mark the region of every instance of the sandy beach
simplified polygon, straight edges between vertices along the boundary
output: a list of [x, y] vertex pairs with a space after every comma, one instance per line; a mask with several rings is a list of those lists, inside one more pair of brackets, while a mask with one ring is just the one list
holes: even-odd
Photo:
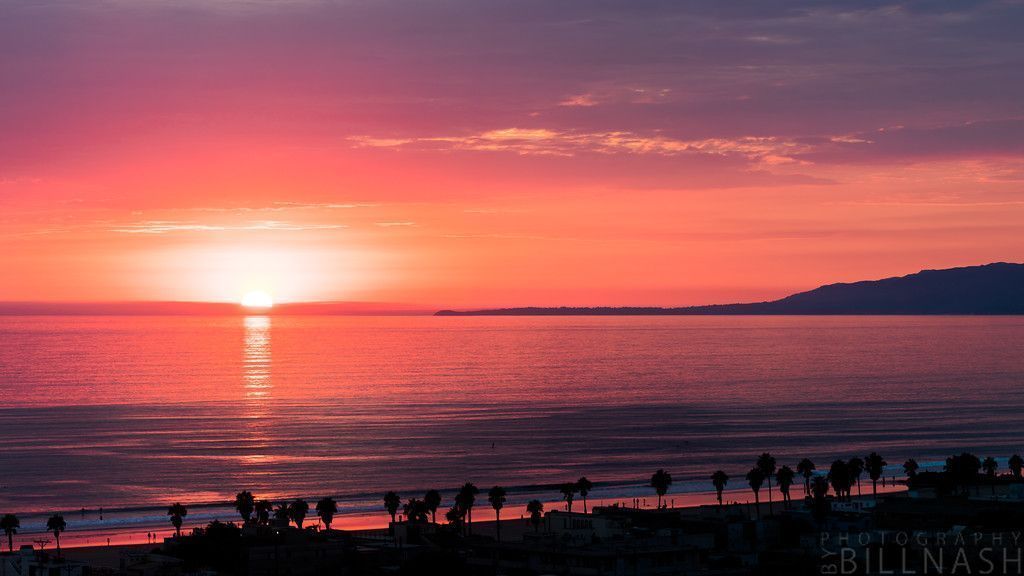
[[[74, 515], [68, 517], [68, 530], [61, 535], [61, 546], [71, 554], [87, 554], [92, 553], [101, 554], [98, 550], [118, 550], [143, 549], [148, 546], [157, 546], [162, 540], [173, 536], [174, 531], [169, 522], [143, 522], [127, 525], [120, 524], [85, 530], [75, 530]], [[386, 529], [389, 518], [382, 505], [379, 513], [337, 515], [332, 524], [333, 529], [355, 531], [369, 531]], [[667, 494], [665, 504], [670, 508], [684, 509], [717, 504], [716, 493], [706, 492]], [[479, 497], [473, 510], [474, 530], [485, 535], [493, 531], [494, 511], [483, 497]], [[525, 530], [529, 528], [524, 504], [507, 505], [502, 511], [503, 528], [522, 525]], [[725, 504], [743, 504], [753, 509], [753, 493], [748, 489], [733, 489], [722, 492]], [[14, 537], [15, 547], [32, 544], [41, 539], [53, 539], [48, 533], [22, 531]], [[588, 499], [588, 507], [615, 505], [630, 507], [634, 504], [628, 499], [603, 499]], [[888, 482], [878, 486], [879, 493], [891, 493], [905, 491], [905, 485]], [[656, 505], [656, 497], [653, 493], [639, 500], [638, 507], [653, 509]], [[561, 500], [544, 501], [545, 510], [566, 510], [566, 503]], [[187, 516], [181, 532], [204, 526], [211, 520], [190, 521]], [[803, 497], [802, 484], [795, 484], [791, 490], [794, 505], [799, 505]], [[227, 522], [239, 522], [238, 515], [226, 510], [224, 515], [216, 519]], [[768, 512], [767, 489], [761, 489], [761, 506], [764, 514]], [[312, 512], [304, 525], [322, 527], [320, 520]], [[773, 487], [773, 501], [776, 511], [782, 508], [779, 491]], [[573, 504], [573, 511], [583, 511], [582, 499], [577, 498]], [[861, 497], [870, 498], [870, 485]], [[442, 522], [443, 510], [439, 509], [437, 518]], [[54, 549], [51, 541], [45, 548]]]

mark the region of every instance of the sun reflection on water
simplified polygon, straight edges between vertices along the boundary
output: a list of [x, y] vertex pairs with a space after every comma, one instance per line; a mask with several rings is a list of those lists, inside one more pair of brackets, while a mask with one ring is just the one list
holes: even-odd
[[273, 386], [271, 380], [271, 344], [270, 335], [271, 319], [266, 316], [245, 316], [244, 321], [245, 333], [243, 367], [244, 385], [246, 398], [254, 400], [270, 397]]

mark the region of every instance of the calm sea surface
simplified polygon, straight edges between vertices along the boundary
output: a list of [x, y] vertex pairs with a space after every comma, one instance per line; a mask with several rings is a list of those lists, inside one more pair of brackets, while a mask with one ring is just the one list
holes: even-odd
[[465, 483], [511, 486], [513, 502], [545, 483], [565, 482], [584, 474], [600, 485], [596, 493], [611, 498], [636, 493], [655, 468], [667, 468], [676, 479], [675, 492], [708, 488], [706, 477], [718, 467], [740, 477], [760, 451], [771, 450], [783, 464], [807, 456], [820, 462], [878, 450], [894, 465], [909, 457], [935, 462], [956, 449], [1003, 457], [1024, 448], [1024, 317], [610, 317], [525, 318], [345, 317], [0, 317], [0, 511], [35, 512], [89, 508], [158, 510], [174, 499], [192, 503], [224, 501], [243, 487], [267, 498], [337, 496], [345, 506], [378, 508], [379, 493], [392, 488], [408, 494]]

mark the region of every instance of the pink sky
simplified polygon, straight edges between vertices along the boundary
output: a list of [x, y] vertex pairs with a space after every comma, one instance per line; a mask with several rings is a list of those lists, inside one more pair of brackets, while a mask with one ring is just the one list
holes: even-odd
[[453, 307], [528, 305], [678, 305], [767, 299], [826, 283], [897, 275], [924, 269], [1024, 259], [1024, 41], [1019, 33], [1024, 11], [1019, 3], [866, 2], [859, 9], [796, 1], [746, 6], [713, 2], [422, 2], [206, 1], [106, 1], [0, 5], [0, 300], [237, 300], [248, 290], [265, 290], [281, 301], [373, 300]]

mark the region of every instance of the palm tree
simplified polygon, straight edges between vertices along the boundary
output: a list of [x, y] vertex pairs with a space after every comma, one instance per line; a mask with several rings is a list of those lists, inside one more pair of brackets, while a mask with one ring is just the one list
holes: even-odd
[[1024, 460], [1019, 454], [1013, 454], [1008, 461], [1008, 467], [1015, 479], [1020, 480], [1022, 476], [1022, 468], [1024, 468]]
[[495, 511], [496, 515], [496, 528], [497, 540], [501, 542], [501, 530], [500, 513], [506, 501], [506, 490], [500, 486], [493, 486], [488, 493], [488, 500]]
[[384, 502], [385, 508], [390, 515], [392, 523], [396, 522], [396, 516], [400, 506], [401, 506], [401, 498], [395, 491], [388, 491], [384, 496]]
[[772, 488], [771, 480], [776, 471], [776, 459], [770, 454], [766, 452], [757, 458], [756, 467], [762, 471], [763, 475], [767, 482], [769, 501], [769, 514], [773, 514], [772, 493]]
[[759, 497], [759, 491], [765, 480], [764, 472], [762, 468], [755, 466], [746, 474], [746, 478], [754, 494], [757, 517], [760, 518]]
[[658, 508], [661, 508], [661, 502], [662, 498], [667, 492], [669, 487], [672, 483], [672, 479], [671, 474], [662, 469], [659, 469], [652, 475], [650, 484], [655, 490], [658, 497]]
[[472, 534], [472, 512], [475, 502], [475, 497], [481, 491], [471, 482], [466, 482], [460, 489], [456, 497], [456, 503], [465, 513], [467, 530], [470, 535]]
[[998, 465], [995, 459], [991, 457], [986, 457], [982, 463], [982, 468], [985, 472], [985, 474], [991, 478], [995, 477], [998, 467]]
[[577, 490], [583, 501], [583, 506], [585, 515], [588, 512], [587, 507], [587, 497], [593, 486], [592, 482], [584, 476], [577, 479], [576, 486]]
[[535, 499], [528, 502], [526, 509], [530, 516], [530, 520], [534, 527], [536, 532], [537, 532], [542, 521], [542, 516], [544, 508], [543, 503], [540, 501]]
[[729, 480], [729, 476], [722, 470], [718, 470], [712, 474], [711, 479], [717, 494], [717, 500], [720, 507], [723, 505], [723, 492]]
[[274, 518], [279, 521], [283, 521], [287, 525], [291, 521], [291, 517], [289, 505], [287, 503], [279, 505], [275, 510], [274, 513]]
[[428, 509], [426, 503], [422, 500], [414, 498], [405, 503], [403, 510], [408, 522], [415, 523], [426, 523], [428, 518]]
[[851, 484], [850, 477], [850, 469], [847, 463], [842, 460], [836, 460], [831, 464], [827, 479], [832, 486], [838, 500], [841, 501], [848, 497]]
[[48, 530], [50, 530], [54, 535], [56, 542], [57, 553], [58, 559], [61, 555], [60, 540], [60, 534], [65, 530], [67, 525], [62, 515], [58, 514], [53, 514], [48, 520], [46, 525]]
[[236, 496], [234, 504], [236, 509], [241, 516], [244, 522], [249, 522], [255, 506], [255, 499], [252, 493], [248, 491], [241, 491]]
[[851, 487], [855, 482], [858, 492], [858, 496], [861, 496], [861, 491], [860, 478], [864, 471], [864, 461], [857, 457], [852, 457], [847, 463], [849, 470], [849, 475], [851, 483]]
[[425, 494], [424, 501], [428, 511], [431, 513], [432, 522], [436, 524], [436, 512], [442, 501], [441, 494], [436, 490], [431, 489]]
[[465, 517], [465, 511], [460, 506], [456, 504], [447, 511], [445, 515], [446, 519], [452, 527], [461, 533], [463, 521]]
[[18, 528], [20, 528], [20, 522], [16, 515], [12, 514], [5, 514], [0, 520], [0, 529], [2, 529], [7, 537], [9, 545], [9, 551], [13, 553], [13, 535], [17, 533]]
[[914, 478], [919, 470], [919, 466], [915, 459], [911, 458], [904, 462], [903, 469], [905, 473], [908, 478]]
[[995, 494], [995, 481], [998, 465], [995, 459], [991, 457], [986, 457], [982, 463], [982, 468], [988, 478], [990, 483], [991, 493]]
[[877, 483], [882, 474], [887, 463], [877, 452], [871, 452], [865, 459], [865, 467], [872, 482], [872, 486], [873, 496], [877, 498]]
[[325, 525], [325, 529], [329, 531], [334, 515], [338, 513], [338, 507], [336, 501], [329, 497], [324, 497], [319, 500], [315, 506], [315, 510], [317, 514], [321, 519]]
[[180, 537], [180, 531], [183, 523], [183, 519], [187, 514], [187, 508], [180, 503], [176, 503], [169, 506], [167, 514], [170, 516], [170, 520], [175, 529], [176, 537]]
[[262, 525], [266, 525], [269, 524], [270, 516], [273, 510], [273, 505], [270, 501], [263, 499], [265, 500], [260, 500], [255, 503], [254, 508], [257, 518], [257, 522]]
[[303, 523], [309, 510], [309, 505], [304, 499], [295, 499], [289, 506], [289, 518], [296, 524], [297, 528], [301, 530], [303, 527]]
[[812, 512], [815, 518], [820, 524], [824, 519], [828, 512], [828, 507], [826, 499], [829, 486], [829, 480], [825, 477], [821, 476], [817, 476], [813, 478], [811, 490], [812, 494]]
[[945, 471], [948, 477], [961, 487], [961, 494], [967, 494], [970, 486], [976, 482], [979, 470], [981, 467], [981, 461], [977, 456], [966, 452], [959, 455], [955, 455], [946, 459], [945, 467]]
[[567, 504], [567, 511], [571, 513], [571, 510], [577, 488], [575, 483], [565, 483], [560, 485], [559, 489], [563, 497]]
[[811, 495], [811, 479], [815, 470], [815, 464], [809, 458], [803, 458], [797, 465], [796, 471], [804, 477], [804, 483], [805, 495]]
[[780, 468], [776, 474], [777, 481], [779, 488], [784, 500], [785, 507], [789, 508], [791, 501], [790, 492], [790, 488], [794, 481], [795, 473], [789, 466], [785, 465]]

